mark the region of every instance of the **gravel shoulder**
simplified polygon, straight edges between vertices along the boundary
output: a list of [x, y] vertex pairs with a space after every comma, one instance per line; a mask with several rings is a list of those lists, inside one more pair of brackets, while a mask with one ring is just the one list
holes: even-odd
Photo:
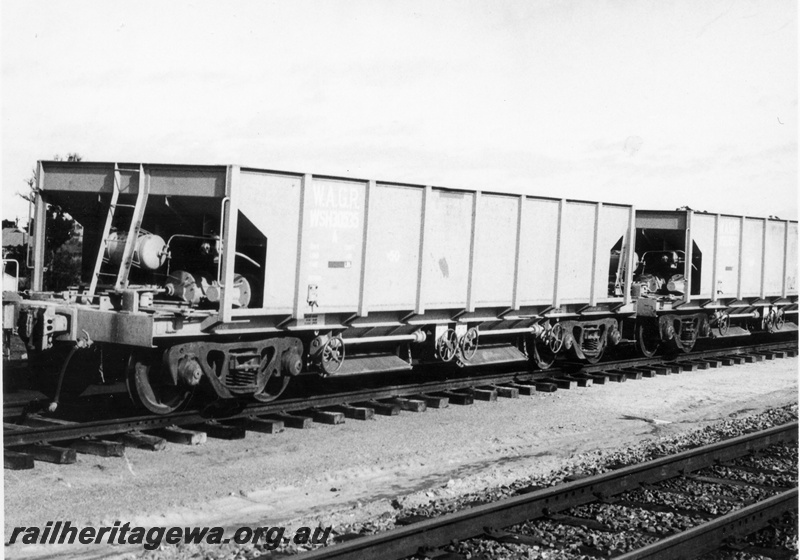
[[[314, 425], [310, 430], [288, 430], [275, 436], [251, 433], [242, 441], [212, 441], [201, 447], [170, 446], [158, 453], [130, 449], [122, 460], [80, 456], [77, 465], [59, 466], [38, 463], [33, 471], [4, 471], [6, 539], [14, 526], [44, 526], [47, 521], [70, 520], [73, 525], [111, 525], [116, 519], [136, 525], [251, 526], [349, 525], [390, 515], [399, 498], [404, 508], [452, 498], [552, 471], [577, 460], [580, 455], [624, 448], [645, 440], [682, 433], [730, 419], [798, 403], [798, 360], [794, 358], [571, 390], [450, 408], [365, 421], [350, 420], [339, 426]], [[14, 545], [5, 547], [6, 558], [43, 557], [58, 554], [85, 556], [121, 555], [135, 558], [143, 554], [141, 547], [71, 547]], [[223, 549], [211, 546], [206, 551], [188, 547], [169, 557], [205, 557]], [[158, 558], [165, 550], [144, 555]]]

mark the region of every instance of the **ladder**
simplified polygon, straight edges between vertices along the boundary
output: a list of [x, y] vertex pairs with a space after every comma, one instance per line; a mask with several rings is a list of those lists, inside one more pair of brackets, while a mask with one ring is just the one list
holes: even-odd
[[[97, 255], [88, 291], [82, 295], [82, 303], [90, 303], [95, 295], [100, 276], [116, 276], [114, 291], [120, 291], [128, 287], [129, 275], [141, 226], [150, 186], [144, 172], [143, 165], [139, 165], [138, 169], [120, 169], [118, 164], [114, 164], [114, 178], [110, 202], [98, 249]], [[116, 274], [102, 271], [102, 267], [108, 245], [108, 241], [117, 207], [124, 207], [133, 208], [122, 257], [122, 261]], [[134, 205], [118, 203], [121, 187], [121, 171], [126, 171], [138, 174], [138, 189], [136, 202]]]

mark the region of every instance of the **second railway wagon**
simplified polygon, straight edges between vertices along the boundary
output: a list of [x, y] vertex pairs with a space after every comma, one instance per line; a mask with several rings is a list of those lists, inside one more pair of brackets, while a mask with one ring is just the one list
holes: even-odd
[[[75, 384], [125, 379], [133, 400], [152, 411], [165, 414], [183, 405], [198, 385], [224, 399], [245, 395], [264, 401], [279, 396], [291, 378], [308, 373], [342, 375], [409, 369], [418, 363], [455, 362], [465, 367], [533, 358], [546, 367], [560, 351], [571, 351], [578, 359], [598, 360], [606, 347], [621, 341], [617, 317], [635, 310], [629, 288], [634, 268], [635, 213], [632, 206], [508, 194], [497, 184], [478, 191], [227, 166], [43, 161], [39, 163], [34, 219], [32, 291], [18, 306], [19, 330], [31, 358], [52, 382], [55, 403]], [[47, 204], [57, 204], [83, 225], [82, 284], [63, 293], [43, 293]]]
[[751, 330], [769, 331], [796, 330], [797, 310], [798, 287], [797, 268], [798, 244], [798, 221], [707, 213], [686, 209], [674, 211], [637, 210], [635, 244], [637, 267], [634, 272], [633, 291], [636, 298], [636, 337], [639, 348], [645, 356], [652, 356], [660, 344], [667, 343], [682, 351], [691, 351], [698, 337], [711, 335], [715, 337], [748, 335]]

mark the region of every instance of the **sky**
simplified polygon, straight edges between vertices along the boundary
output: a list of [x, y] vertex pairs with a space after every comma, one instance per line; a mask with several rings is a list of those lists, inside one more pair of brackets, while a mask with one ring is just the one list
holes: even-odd
[[3, 0], [0, 5], [2, 24], [2, 216], [27, 218], [27, 205], [18, 197], [37, 160], [75, 152], [92, 161], [234, 164], [293, 171], [632, 204], [641, 208], [672, 209], [686, 205], [698, 210], [796, 219], [798, 174], [797, 82], [798, 78], [797, 2], [793, 0], [668, 0], [648, 1], [446, 0], [212, 1], [72, 1]]

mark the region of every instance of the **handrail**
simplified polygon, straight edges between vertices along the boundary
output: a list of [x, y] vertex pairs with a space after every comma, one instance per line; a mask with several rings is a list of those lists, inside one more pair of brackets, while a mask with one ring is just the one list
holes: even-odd
[[219, 246], [220, 257], [217, 263], [217, 280], [220, 286], [224, 286], [221, 269], [222, 261], [221, 254], [224, 249], [223, 245], [225, 237], [225, 206], [226, 204], [230, 205], [230, 197], [226, 196], [221, 200], [220, 233], [220, 248]]
[[32, 243], [31, 245], [32, 233], [31, 231], [32, 227], [32, 215], [33, 199], [28, 199], [28, 219], [26, 227], [27, 236], [26, 253], [26, 268], [30, 269], [34, 267], [31, 263], [31, 259]]

